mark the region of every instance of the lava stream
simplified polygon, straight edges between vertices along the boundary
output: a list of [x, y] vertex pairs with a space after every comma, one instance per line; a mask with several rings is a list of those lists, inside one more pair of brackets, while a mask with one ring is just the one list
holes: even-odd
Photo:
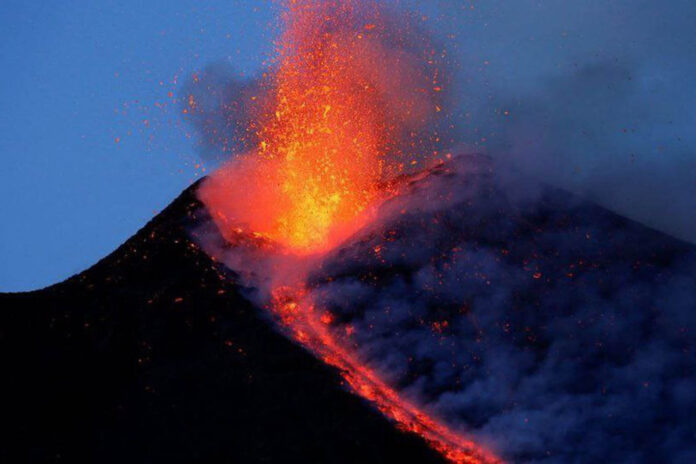
[[382, 380], [378, 373], [361, 363], [359, 359], [336, 341], [327, 328], [327, 321], [322, 321], [321, 312], [312, 304], [303, 288], [299, 287], [281, 287], [274, 290], [271, 309], [290, 336], [325, 362], [339, 370], [342, 377], [354, 393], [370, 401], [387, 417], [396, 422], [401, 429], [421, 436], [435, 449], [454, 464], [490, 464], [502, 462], [499, 458], [473, 441], [453, 431], [435, 418], [430, 416], [415, 404], [407, 400]]
[[[393, 179], [432, 157], [433, 153], [417, 154], [422, 135], [443, 110], [441, 57], [447, 54], [437, 51], [407, 16], [402, 17], [370, 0], [286, 0], [282, 34], [277, 47], [278, 58], [260, 84], [260, 93], [244, 105], [256, 105], [252, 113], [259, 116], [247, 130], [258, 143], [255, 149], [230, 161], [204, 183], [199, 192], [226, 241], [238, 244], [245, 230], [258, 241], [275, 244], [265, 249], [241, 250], [233, 266], [240, 274], [258, 272], [247, 282], [271, 296], [265, 302], [279, 318], [288, 335], [338, 370], [352, 390], [376, 405], [382, 413], [404, 429], [421, 436], [454, 463], [498, 463], [497, 457], [453, 431], [402, 397], [330, 334], [304, 290], [304, 269], [313, 259], [304, 260], [300, 257], [317, 257], [333, 249], [372, 220]], [[278, 267], [273, 262], [297, 258], [293, 265]]]

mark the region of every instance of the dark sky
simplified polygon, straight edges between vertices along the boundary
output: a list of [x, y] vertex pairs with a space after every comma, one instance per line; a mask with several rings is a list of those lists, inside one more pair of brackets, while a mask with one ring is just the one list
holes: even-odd
[[[145, 2], [63, 2], [49, 6], [10, 0], [2, 4], [0, 58], [3, 70], [0, 152], [3, 163], [1, 175], [0, 290], [28, 290], [52, 283], [82, 270], [114, 249], [201, 172], [195, 135], [189, 137], [176, 106], [163, 106], [185, 78], [210, 63], [223, 62], [248, 75], [259, 69], [270, 47], [273, 33], [266, 26], [275, 22], [269, 1], [206, 2], [205, 8], [193, 1]], [[460, 142], [465, 149], [504, 158], [548, 182], [578, 191], [617, 211], [691, 241], [696, 241], [696, 135], [693, 130], [696, 120], [696, 4], [689, 1], [606, 0], [548, 1], [533, 0], [469, 2], [413, 2], [460, 61], [457, 84]]]

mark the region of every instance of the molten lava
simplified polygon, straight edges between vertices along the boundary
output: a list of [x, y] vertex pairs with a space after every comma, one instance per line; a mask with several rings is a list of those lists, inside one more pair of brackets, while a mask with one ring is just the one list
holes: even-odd
[[316, 308], [302, 287], [281, 287], [274, 290], [272, 305], [272, 309], [290, 335], [328, 364], [340, 370], [342, 376], [352, 391], [373, 403], [385, 416], [396, 422], [401, 429], [421, 436], [434, 448], [455, 464], [492, 464], [501, 462], [496, 456], [473, 441], [449, 429], [445, 424], [430, 416], [415, 404], [402, 397], [398, 392], [381, 379], [378, 373], [364, 364], [348, 349], [340, 344], [329, 330], [330, 318]]
[[400, 133], [424, 126], [438, 110], [437, 92], [432, 88], [438, 74], [431, 60], [425, 63], [412, 53], [396, 49], [397, 37], [390, 37], [387, 25], [375, 5], [366, 6], [364, 1], [290, 1], [285, 15], [285, 30], [281, 38], [274, 72], [268, 74], [263, 86], [265, 93], [252, 101], [261, 106], [259, 121], [250, 128], [260, 141], [256, 150], [233, 161], [216, 176], [202, 194], [224, 232], [237, 229], [241, 223], [247, 230], [284, 246], [295, 254], [307, 254], [324, 251], [339, 243], [364, 223], [370, 207], [380, 196], [378, 185], [383, 178], [398, 171], [392, 142]]
[[[441, 111], [439, 72], [433, 51], [422, 37], [409, 35], [410, 22], [387, 15], [373, 3], [354, 0], [288, 0], [284, 17], [284, 30], [277, 48], [278, 59], [264, 80], [263, 93], [246, 103], [258, 106], [253, 113], [261, 115], [249, 130], [259, 142], [255, 150], [227, 163], [201, 187], [200, 194], [225, 238], [239, 247], [242, 235], [252, 235], [264, 243], [274, 243], [277, 247], [256, 248], [267, 255], [277, 251], [296, 260], [293, 266], [271, 266], [263, 271], [270, 275], [267, 282], [250, 282], [257, 286], [269, 285], [267, 306], [279, 320], [288, 335], [340, 371], [351, 390], [374, 403], [378, 409], [404, 429], [419, 434], [451, 461], [459, 463], [497, 463], [496, 457], [431, 417], [386, 384], [374, 370], [360, 362], [356, 355], [332, 336], [327, 327], [330, 318], [309, 301], [304, 290], [305, 274], [297, 269], [307, 269], [321, 253], [330, 251], [373, 218], [378, 205], [394, 190], [383, 187], [406, 167], [417, 163], [413, 153], [405, 153], [398, 148], [405, 137], [414, 136]], [[257, 256], [247, 260], [248, 267], [266, 258]]]

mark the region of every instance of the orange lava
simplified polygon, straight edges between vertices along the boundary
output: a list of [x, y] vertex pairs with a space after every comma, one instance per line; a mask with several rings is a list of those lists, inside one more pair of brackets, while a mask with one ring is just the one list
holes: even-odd
[[337, 368], [352, 391], [373, 403], [385, 416], [396, 422], [401, 429], [419, 435], [451, 462], [458, 464], [491, 464], [503, 462], [491, 452], [464, 436], [453, 431], [444, 424], [429, 415], [416, 405], [402, 397], [399, 393], [385, 383], [376, 372], [360, 362], [351, 351], [344, 348], [337, 342], [328, 329], [330, 322], [326, 320], [326, 313], [317, 310], [303, 289], [296, 287], [279, 287], [274, 292], [271, 309], [292, 337], [327, 363]]
[[264, 82], [265, 94], [254, 98], [254, 103], [261, 106], [259, 119], [252, 127], [259, 141], [257, 149], [236, 159], [221, 169], [201, 192], [224, 233], [243, 225], [245, 229], [282, 245], [295, 254], [308, 254], [325, 251], [340, 242], [366, 222], [372, 205], [379, 199], [379, 182], [387, 175], [393, 175], [396, 163], [390, 144], [394, 138], [429, 121], [439, 108], [432, 84], [433, 76], [423, 70], [423, 60], [412, 53], [396, 50], [392, 43], [384, 42], [387, 27], [375, 5], [354, 0], [333, 1], [297, 0], [288, 2], [284, 17], [285, 27], [277, 48], [277, 63]]
[[[415, 154], [399, 152], [399, 142], [426, 126], [442, 109], [438, 66], [426, 41], [406, 36], [409, 22], [386, 16], [373, 1], [343, 0], [285, 0], [284, 29], [277, 48], [278, 59], [265, 78], [262, 95], [252, 97], [258, 119], [249, 129], [259, 142], [256, 149], [229, 162], [206, 181], [198, 192], [225, 238], [238, 245], [241, 236], [253, 235], [261, 243], [277, 244], [287, 256], [315, 255], [333, 249], [370, 220], [385, 194], [384, 182], [416, 163]], [[301, 272], [296, 270], [292, 286], [276, 283], [270, 307], [290, 336], [329, 364], [339, 369], [351, 390], [374, 403], [384, 415], [395, 421], [401, 428], [420, 435], [453, 463], [499, 463], [495, 456], [445, 426], [402, 397], [330, 335], [331, 317], [307, 302]], [[287, 282], [271, 275], [271, 282]], [[278, 251], [273, 245], [264, 252]]]

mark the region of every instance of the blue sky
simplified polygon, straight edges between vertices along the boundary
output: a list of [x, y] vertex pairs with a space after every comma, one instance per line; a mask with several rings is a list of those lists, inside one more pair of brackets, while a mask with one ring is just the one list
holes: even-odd
[[177, 84], [210, 61], [230, 61], [239, 71], [252, 72], [258, 68], [269, 45], [266, 26], [272, 19], [268, 5], [245, 1], [167, 1], [32, 2], [4, 0], [0, 17], [0, 66], [3, 72], [0, 96], [3, 110], [0, 114], [0, 195], [0, 291], [26, 290], [48, 285], [88, 267], [123, 242], [190, 183], [197, 175], [195, 142], [187, 138], [176, 108], [154, 106], [172, 101], [167, 92], [178, 89]]
[[[0, 65], [2, 69], [0, 128], [0, 260], [0, 291], [30, 290], [54, 283], [81, 271], [108, 254], [143, 225], [201, 174], [195, 134], [185, 125], [167, 93], [176, 91], [191, 74], [211, 63], [225, 62], [240, 73], [253, 74], [271, 50], [274, 19], [270, 1], [233, 0], [203, 2], [183, 0], [137, 2], [130, 0], [39, 2], [4, 0], [0, 17]], [[696, 41], [696, 3], [691, 0], [515, 0], [466, 1], [462, 0], [399, 0], [401, 4], [418, 4], [461, 63], [457, 83], [460, 100], [455, 111], [462, 117], [461, 138], [465, 146], [503, 158], [545, 181], [580, 193], [618, 212], [679, 237], [696, 242]]]

